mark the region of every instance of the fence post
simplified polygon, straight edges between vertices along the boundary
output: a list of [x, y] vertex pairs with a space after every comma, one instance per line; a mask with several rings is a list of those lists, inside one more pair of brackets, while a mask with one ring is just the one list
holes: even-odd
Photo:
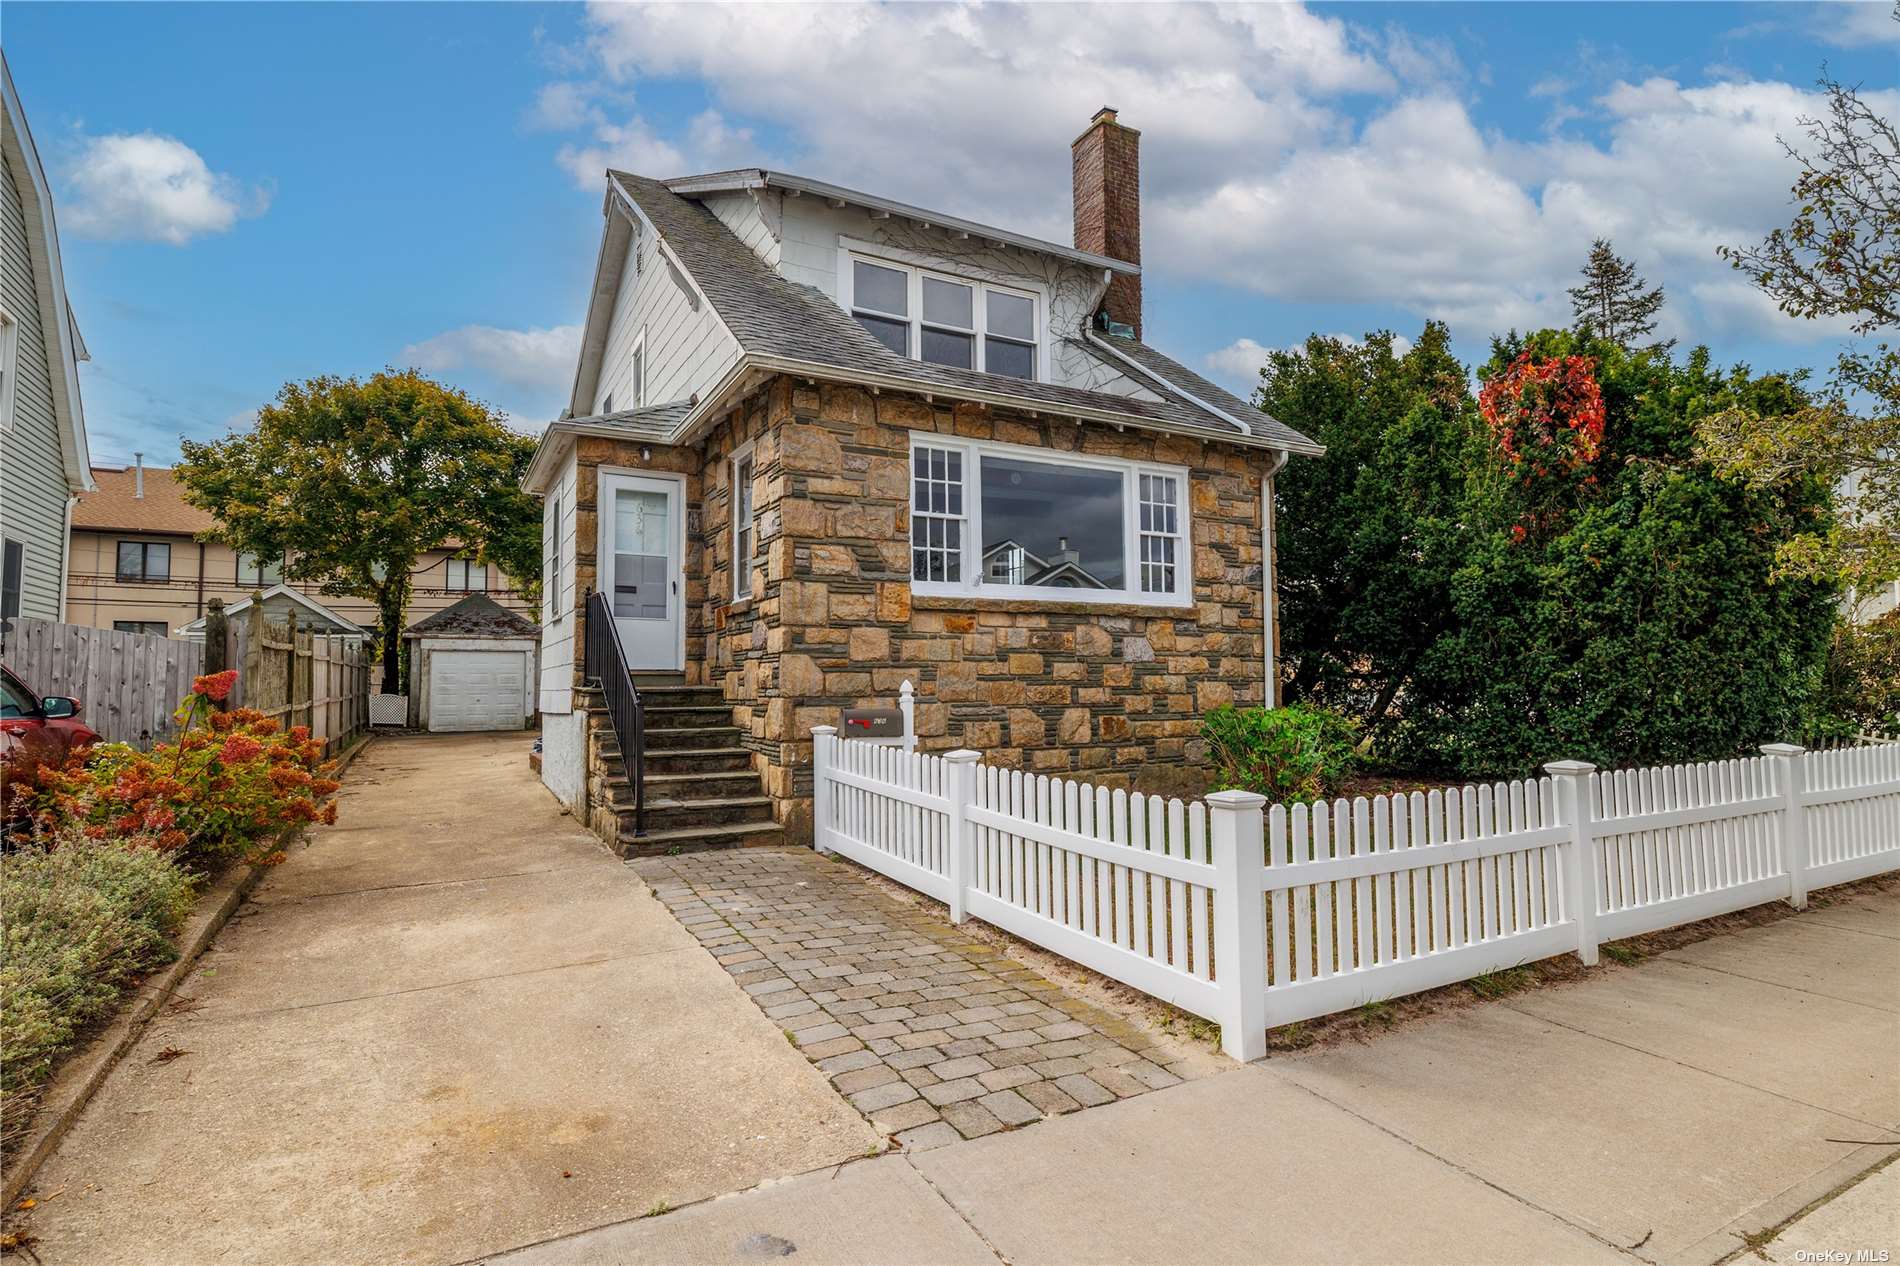
[[1780, 858], [1789, 882], [1789, 903], [1795, 910], [1805, 909], [1808, 903], [1808, 847], [1805, 810], [1800, 799], [1805, 787], [1805, 748], [1799, 745], [1784, 743], [1763, 744], [1760, 749], [1773, 763], [1777, 789], [1782, 797], [1780, 841]]
[[1586, 965], [1596, 965], [1600, 959], [1597, 931], [1597, 893], [1600, 881], [1600, 860], [1595, 847], [1594, 812], [1588, 792], [1588, 777], [1597, 769], [1590, 761], [1564, 760], [1547, 763], [1543, 769], [1554, 778], [1559, 824], [1570, 828], [1571, 840], [1560, 849], [1562, 883], [1565, 909], [1577, 929], [1579, 959]]
[[1211, 857], [1216, 874], [1214, 893], [1214, 952], [1221, 1003], [1222, 1050], [1243, 1063], [1266, 1055], [1265, 833], [1264, 816], [1265, 796], [1240, 790], [1226, 790], [1209, 794]]
[[208, 601], [205, 617], [204, 638], [204, 675], [213, 675], [229, 668], [228, 621], [222, 599], [214, 597]]
[[976, 764], [982, 756], [978, 751], [960, 748], [944, 755], [947, 783], [945, 794], [949, 804], [947, 838], [949, 848], [948, 865], [951, 890], [949, 903], [951, 922], [961, 923], [967, 920], [966, 902], [967, 890], [974, 876], [974, 834], [965, 814], [974, 797]]
[[831, 792], [829, 769], [832, 756], [830, 749], [837, 731], [835, 726], [813, 726], [813, 847], [820, 854], [830, 854], [833, 850], [828, 846], [827, 835], [831, 828]]
[[914, 688], [910, 680], [906, 679], [901, 683], [899, 691], [899, 707], [903, 721], [903, 749], [907, 752], [915, 752], [917, 744], [915, 717]]

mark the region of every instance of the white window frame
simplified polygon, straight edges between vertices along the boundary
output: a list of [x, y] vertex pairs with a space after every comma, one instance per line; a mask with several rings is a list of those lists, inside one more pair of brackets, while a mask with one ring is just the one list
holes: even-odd
[[642, 326], [636, 333], [629, 354], [629, 393], [631, 397], [630, 409], [639, 409], [645, 406], [645, 374], [646, 368], [645, 355], [646, 326]]
[[[748, 602], [752, 597], [752, 580], [757, 568], [757, 526], [756, 505], [752, 503], [751, 485], [756, 477], [755, 443], [749, 442], [732, 452], [728, 466], [729, 498], [729, 543], [732, 577], [732, 599], [734, 603]], [[743, 482], [740, 475], [742, 465], [751, 469]], [[750, 544], [742, 558], [742, 535]]]
[[8, 309], [0, 306], [0, 430], [11, 430], [14, 425], [20, 324]]
[[[974, 340], [972, 372], [987, 372], [988, 294], [993, 291], [1026, 300], [1032, 305], [1031, 339], [1027, 344], [1034, 359], [1032, 376], [1020, 381], [1048, 381], [1049, 365], [1046, 330], [1049, 299], [1046, 291], [1028, 284], [1004, 283], [939, 267], [932, 267], [848, 246], [839, 252], [839, 293], [842, 307], [855, 318], [858, 309], [855, 299], [855, 264], [861, 262], [906, 274], [907, 311], [903, 318], [908, 324], [906, 359], [921, 361], [922, 336], [925, 323], [923, 312], [923, 284], [925, 277], [972, 289], [972, 328], [966, 329], [931, 322], [933, 328], [971, 334]], [[865, 313], [895, 322], [897, 315], [866, 307]], [[1022, 345], [1022, 340], [999, 334], [997, 338]]]
[[[474, 559], [451, 557], [445, 560], [445, 589], [450, 592], [485, 593], [489, 590], [487, 565]], [[456, 584], [456, 574], [459, 568], [461, 575], [461, 584]]]
[[[968, 440], [921, 432], [913, 434], [907, 457], [907, 507], [915, 504], [915, 454], [919, 448], [961, 453], [963, 477], [963, 511], [961, 523], [959, 582], [916, 580], [912, 554], [911, 589], [914, 595], [977, 597], [1084, 605], [1182, 607], [1194, 605], [1192, 531], [1189, 488], [1190, 472], [1187, 467], [1096, 456], [988, 441]], [[1117, 472], [1123, 476], [1123, 535], [1124, 589], [1094, 590], [985, 583], [982, 565], [981, 459], [985, 456]], [[1140, 513], [1142, 475], [1173, 479], [1176, 498], [1176, 532], [1170, 533], [1143, 532]], [[1169, 536], [1174, 542], [1174, 586], [1166, 592], [1143, 592], [1142, 537]]]

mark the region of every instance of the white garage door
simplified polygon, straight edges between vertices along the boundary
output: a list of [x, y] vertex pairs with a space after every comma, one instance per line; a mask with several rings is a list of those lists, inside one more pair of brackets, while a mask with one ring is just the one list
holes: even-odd
[[528, 656], [519, 651], [436, 650], [430, 656], [428, 729], [434, 731], [516, 730], [524, 727]]

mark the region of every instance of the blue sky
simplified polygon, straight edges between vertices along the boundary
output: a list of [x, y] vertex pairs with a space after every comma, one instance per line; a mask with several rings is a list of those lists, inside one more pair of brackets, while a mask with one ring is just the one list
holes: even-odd
[[1716, 243], [1750, 241], [1785, 218], [1789, 169], [1774, 136], [1793, 135], [1820, 66], [1875, 89], [1894, 113], [1900, 34], [1889, 5], [1316, 4], [1303, 7], [856, 6], [58, 4], [8, 0], [5, 49], [56, 191], [69, 289], [93, 356], [83, 387], [98, 459], [171, 461], [179, 434], [210, 438], [242, 424], [285, 380], [416, 362], [538, 427], [562, 407], [600, 227], [600, 169], [610, 162], [660, 176], [760, 162], [1066, 241], [1069, 142], [1103, 102], [1143, 132], [1145, 285], [1149, 341], [1244, 390], [1265, 348], [1382, 327], [1413, 334], [1427, 316], [1449, 320], [1461, 354], [1480, 357], [1492, 332], [1567, 318], [1563, 287], [1598, 232], [1670, 290], [1666, 333], [1764, 368], [1827, 364], [1840, 330], [1782, 319], [1714, 260]]

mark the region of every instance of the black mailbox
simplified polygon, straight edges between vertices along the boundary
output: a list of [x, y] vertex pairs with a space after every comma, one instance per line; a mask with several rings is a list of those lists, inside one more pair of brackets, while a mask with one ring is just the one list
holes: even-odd
[[847, 739], [901, 739], [904, 735], [903, 715], [898, 708], [852, 708], [842, 710], [838, 728], [839, 737]]

